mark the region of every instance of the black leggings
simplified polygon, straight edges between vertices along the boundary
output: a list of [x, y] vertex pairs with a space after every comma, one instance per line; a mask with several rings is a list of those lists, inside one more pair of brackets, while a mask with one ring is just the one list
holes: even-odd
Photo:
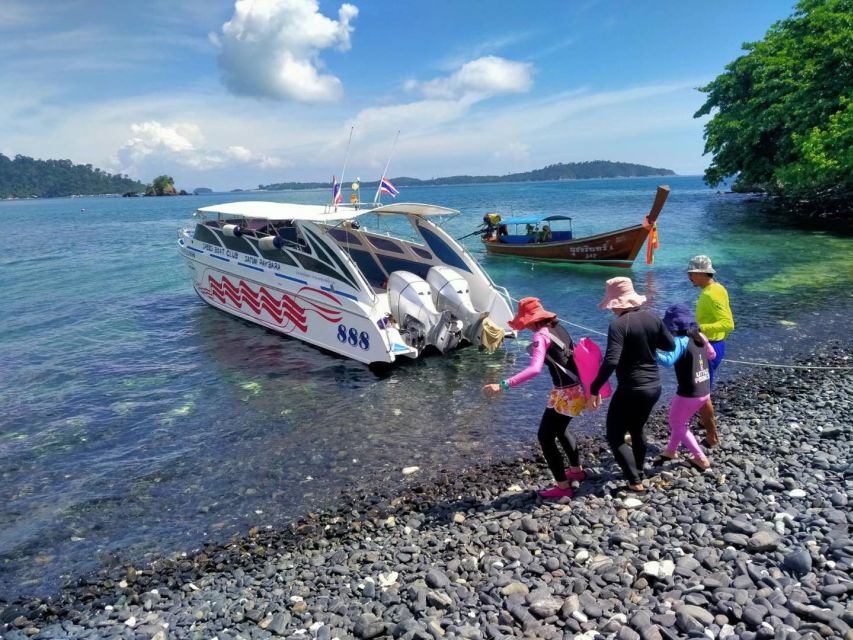
[[[611, 399], [606, 420], [606, 432], [608, 443], [629, 484], [639, 484], [643, 478], [643, 470], [647, 446], [643, 430], [651, 411], [661, 394], [661, 387], [638, 389], [626, 388], [619, 386]], [[625, 441], [625, 433], [630, 433], [632, 442], [629, 446]]]
[[568, 425], [572, 418], [559, 413], [552, 408], [547, 408], [543, 413], [538, 432], [538, 439], [548, 466], [556, 481], [560, 482], [566, 481], [566, 477], [564, 460], [556, 444], [558, 440], [569, 459], [570, 466], [575, 467], [580, 466], [579, 452], [575, 438], [567, 429]]

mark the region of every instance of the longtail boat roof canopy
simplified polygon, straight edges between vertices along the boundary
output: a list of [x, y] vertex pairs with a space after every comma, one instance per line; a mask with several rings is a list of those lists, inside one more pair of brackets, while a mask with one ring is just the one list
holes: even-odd
[[572, 221], [571, 217], [560, 215], [531, 214], [531, 215], [520, 216], [502, 219], [500, 224], [538, 224], [542, 222], [548, 222], [560, 220], [567, 220]]

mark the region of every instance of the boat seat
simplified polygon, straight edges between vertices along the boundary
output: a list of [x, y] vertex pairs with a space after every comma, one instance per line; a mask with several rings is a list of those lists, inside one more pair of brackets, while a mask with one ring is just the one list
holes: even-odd
[[533, 241], [530, 237], [525, 235], [521, 236], [517, 235], [507, 235], [499, 237], [499, 242], [507, 244], [527, 244]]
[[552, 231], [552, 241], [563, 241], [572, 239], [572, 231]]

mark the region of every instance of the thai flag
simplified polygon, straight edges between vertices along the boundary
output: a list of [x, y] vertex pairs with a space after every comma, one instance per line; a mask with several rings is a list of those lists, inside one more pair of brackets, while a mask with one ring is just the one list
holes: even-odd
[[388, 194], [395, 198], [399, 193], [399, 192], [388, 179], [383, 176], [380, 181], [380, 191], [384, 193]]
[[337, 205], [342, 202], [341, 184], [337, 182], [336, 178], [333, 174], [333, 204]]

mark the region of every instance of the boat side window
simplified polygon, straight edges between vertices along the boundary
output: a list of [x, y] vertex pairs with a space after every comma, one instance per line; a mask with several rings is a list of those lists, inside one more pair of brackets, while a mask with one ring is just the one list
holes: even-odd
[[315, 249], [317, 256], [333, 267], [337, 267], [339, 274], [338, 279], [348, 283], [354, 288], [359, 288], [354, 277], [349, 268], [332, 249], [313, 233], [306, 230], [305, 232], [311, 239]]
[[386, 238], [369, 235], [366, 236], [371, 244], [378, 249], [394, 253], [404, 254], [403, 250], [397, 243], [390, 239]]
[[422, 278], [426, 278], [432, 265], [425, 263], [417, 262], [403, 258], [399, 258], [392, 256], [377, 254], [377, 258], [385, 271], [389, 274], [399, 270], [408, 271]]
[[445, 264], [471, 272], [469, 268], [455, 250], [446, 243], [436, 234], [427, 228], [419, 225], [418, 230], [428, 246], [439, 260]]
[[376, 261], [371, 253], [360, 249], [350, 248], [348, 252], [350, 256], [356, 264], [363, 275], [371, 286], [384, 290], [388, 275]]
[[213, 244], [211, 245], [221, 246], [221, 242], [218, 238], [208, 227], [201, 223], [197, 223], [194, 234], [194, 239], [204, 243]]
[[257, 255], [253, 247], [243, 237], [231, 236], [225, 234], [220, 230], [216, 230], [216, 234], [221, 238], [221, 241], [227, 249], [250, 255]]
[[247, 239], [258, 253], [264, 258], [271, 261], [296, 267], [297, 264], [286, 250], [280, 250], [276, 249], [271, 251], [267, 251], [260, 248], [254, 238]]
[[299, 230], [289, 220], [273, 225], [273, 227], [278, 236], [287, 244], [304, 252], [310, 253], [310, 248]]
[[432, 260], [433, 256], [430, 252], [418, 247], [413, 244], [409, 244], [409, 247], [413, 253], [418, 256], [427, 260]]
[[329, 229], [328, 233], [339, 243], [361, 246], [361, 241], [352, 233], [344, 229]]
[[354, 288], [358, 288], [354, 282], [323, 262], [311, 256], [299, 253], [293, 255], [305, 269], [334, 279], [346, 283]]

